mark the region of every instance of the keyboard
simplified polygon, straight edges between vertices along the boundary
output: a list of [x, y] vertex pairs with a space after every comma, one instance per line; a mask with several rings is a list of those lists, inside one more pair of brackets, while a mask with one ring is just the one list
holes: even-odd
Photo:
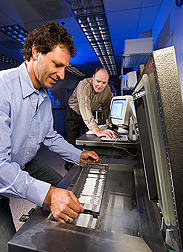
[[116, 137], [112, 139], [104, 136], [100, 138], [102, 141], [109, 141], [112, 142], [110, 141], [114, 142], [119, 141], [120, 142], [124, 142], [128, 141], [128, 136], [126, 135], [119, 135], [121, 136], [116, 136]]

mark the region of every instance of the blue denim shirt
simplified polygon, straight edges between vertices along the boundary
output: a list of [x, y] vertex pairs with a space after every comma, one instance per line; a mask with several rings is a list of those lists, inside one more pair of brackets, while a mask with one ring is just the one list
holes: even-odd
[[47, 146], [52, 151], [60, 155], [64, 159], [68, 161], [73, 161], [79, 165], [81, 151], [70, 144], [59, 134], [53, 129], [53, 119], [50, 99], [44, 88], [37, 90], [34, 88], [27, 71], [25, 64], [25, 62], [18, 67], [6, 70], [0, 72], [0, 194], [7, 197], [13, 197], [24, 198], [41, 206], [50, 187], [50, 184], [33, 178], [27, 172], [23, 171], [24, 165], [35, 157], [36, 154], [42, 143]]

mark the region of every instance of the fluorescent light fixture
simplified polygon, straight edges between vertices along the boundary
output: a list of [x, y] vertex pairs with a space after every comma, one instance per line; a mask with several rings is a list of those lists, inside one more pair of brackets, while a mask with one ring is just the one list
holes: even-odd
[[83, 1], [81, 0], [66, 0], [77, 21], [96, 54], [102, 65], [104, 67], [108, 69], [111, 75], [117, 75], [117, 69], [111, 41], [109, 32], [106, 18], [102, 0], [94, 0], [96, 1], [88, 0]]
[[83, 73], [71, 64], [69, 64], [69, 66], [65, 69], [74, 75], [81, 77], [79, 76], [85, 76], [85, 74]]
[[0, 27], [0, 31], [12, 38], [21, 43], [22, 44], [24, 44], [24, 41], [28, 33], [29, 32], [24, 29], [24, 28], [19, 25], [12, 25], [8, 26]]
[[5, 62], [15, 66], [18, 66], [22, 63], [18, 61], [7, 56], [0, 54], [0, 60], [1, 62]]

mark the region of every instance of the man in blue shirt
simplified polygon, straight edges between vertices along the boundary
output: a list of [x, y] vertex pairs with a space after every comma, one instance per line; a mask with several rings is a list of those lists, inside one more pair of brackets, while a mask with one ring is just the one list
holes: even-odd
[[7, 242], [15, 232], [14, 225], [11, 216], [11, 212], [9, 208], [8, 198], [12, 197], [17, 198], [24, 198], [40, 206], [44, 203], [48, 205], [55, 219], [63, 223], [66, 221], [72, 222], [83, 209], [78, 200], [73, 193], [66, 190], [54, 187], [62, 177], [48, 166], [42, 167], [34, 158], [42, 143], [52, 151], [58, 154], [67, 161], [71, 161], [77, 164], [81, 162], [98, 162], [98, 155], [94, 152], [83, 152], [71, 145], [59, 134], [53, 128], [53, 119], [50, 99], [45, 88], [52, 88], [58, 79], [64, 79], [65, 73], [65, 68], [69, 66], [70, 57], [75, 55], [75, 47], [72, 40], [72, 36], [68, 34], [67, 30], [63, 27], [54, 22], [49, 22], [31, 32], [25, 40], [23, 53], [25, 62], [18, 67], [0, 72], [0, 175], [0, 234], [5, 234], [0, 236], [0, 251], [7, 251]]

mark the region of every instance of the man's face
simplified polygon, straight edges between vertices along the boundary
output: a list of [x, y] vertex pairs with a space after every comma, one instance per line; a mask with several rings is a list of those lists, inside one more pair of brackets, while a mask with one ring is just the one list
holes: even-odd
[[109, 77], [108, 73], [107, 71], [102, 69], [103, 70], [99, 70], [95, 75], [93, 75], [92, 79], [93, 83], [93, 87], [95, 91], [95, 92], [99, 93], [103, 91], [108, 83]]
[[32, 81], [35, 88], [38, 89], [43, 86], [47, 88], [52, 88], [58, 79], [64, 79], [65, 75], [65, 68], [69, 66], [70, 58], [71, 57], [68, 51], [65, 47], [56, 46], [52, 51], [46, 54], [43, 54], [37, 51], [35, 47], [33, 47], [33, 68], [32, 75], [30, 76]]

